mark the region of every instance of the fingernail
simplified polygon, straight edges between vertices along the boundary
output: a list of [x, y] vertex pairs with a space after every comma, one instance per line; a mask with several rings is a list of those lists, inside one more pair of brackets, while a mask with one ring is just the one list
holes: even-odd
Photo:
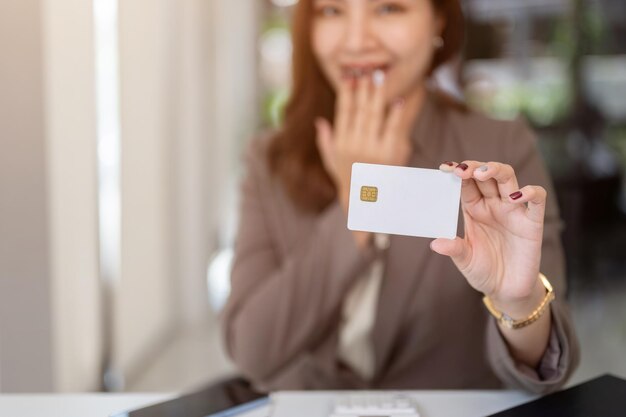
[[509, 195], [510, 198], [514, 200], [517, 200], [522, 197], [522, 193], [520, 190]]
[[394, 106], [402, 107], [405, 103], [405, 99], [403, 97], [399, 97], [395, 99], [394, 100], [392, 104]]
[[443, 164], [451, 167], [454, 166], [454, 163], [450, 161], [444, 161]]
[[383, 85], [383, 84], [385, 80], [385, 75], [384, 71], [380, 70], [375, 70], [372, 77], [374, 85], [379, 86]]
[[488, 166], [486, 165], [482, 165], [477, 169], [482, 172], [486, 172], [488, 170]]
[[457, 165], [457, 168], [459, 168], [463, 171], [466, 171], [468, 169], [468, 165], [464, 163], [460, 163], [462, 164]]
[[439, 169], [444, 172], [453, 172], [454, 169], [453, 164], [448, 165], [448, 163], [447, 163], [443, 162], [445, 163], [440, 164]]

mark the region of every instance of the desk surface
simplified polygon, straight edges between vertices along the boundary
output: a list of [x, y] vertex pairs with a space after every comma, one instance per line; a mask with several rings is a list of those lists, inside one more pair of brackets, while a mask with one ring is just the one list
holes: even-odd
[[[519, 391], [403, 391], [415, 399], [421, 417], [446, 417], [450, 416], [483, 417], [529, 401], [536, 397]], [[274, 395], [280, 403], [275, 417], [284, 417], [293, 415], [294, 410], [300, 409], [299, 417], [326, 417], [330, 406], [333, 402], [333, 398], [338, 392], [326, 391], [328, 392], [282, 392]], [[368, 392], [361, 392], [357, 394], [362, 395]]]
[[15, 417], [107, 417], [114, 413], [155, 403], [169, 399], [175, 396], [174, 394], [38, 394], [34, 395], [28, 394], [11, 395], [3, 394], [0, 397], [0, 416]]
[[[0, 416], [41, 417], [106, 417], [114, 413], [170, 399], [174, 394], [55, 394], [32, 395], [20, 394], [22, 395], [0, 395]], [[422, 417], [457, 416], [484, 416], [525, 402], [533, 398], [527, 394], [514, 391], [412, 391], [411, 395], [416, 399]], [[328, 408], [328, 403], [336, 393], [330, 392], [288, 392], [277, 394], [281, 401], [288, 402], [310, 412], [305, 415], [325, 417]], [[245, 417], [262, 417], [267, 413], [264, 409], [246, 414]]]

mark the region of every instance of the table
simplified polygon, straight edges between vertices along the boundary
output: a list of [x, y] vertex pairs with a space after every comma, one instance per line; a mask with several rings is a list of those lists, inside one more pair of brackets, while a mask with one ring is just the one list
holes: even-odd
[[5, 417], [107, 417], [112, 414], [121, 411], [140, 407], [173, 398], [176, 394], [39, 394], [35, 395], [29, 394], [19, 394], [13, 395], [1, 394], [0, 399], [0, 416]]
[[[106, 417], [117, 412], [140, 407], [173, 398], [175, 394], [47, 394], [33, 395], [29, 394], [7, 395], [0, 395], [0, 416], [13, 417]], [[518, 391], [410, 391], [410, 395], [416, 399], [422, 417], [456, 416], [473, 417], [484, 416], [532, 400], [533, 396]], [[338, 392], [326, 391], [317, 392], [281, 392], [274, 397], [302, 410], [299, 416], [316, 416], [325, 417], [329, 403]], [[241, 416], [243, 417], [266, 417], [268, 409], [258, 409]]]
[[[424, 390], [422, 391], [402, 391], [415, 399], [421, 417], [448, 417], [452, 416], [475, 417], [483, 417], [529, 401], [537, 397], [520, 391], [498, 390], [479, 391], [467, 390], [432, 391]], [[282, 392], [275, 395], [276, 400], [285, 405], [293, 411], [299, 409], [298, 417], [326, 417], [329, 409], [337, 392], [326, 391], [318, 392]], [[283, 417], [294, 416], [293, 412], [278, 413], [274, 417]], [[358, 395], [368, 394], [362, 391]]]

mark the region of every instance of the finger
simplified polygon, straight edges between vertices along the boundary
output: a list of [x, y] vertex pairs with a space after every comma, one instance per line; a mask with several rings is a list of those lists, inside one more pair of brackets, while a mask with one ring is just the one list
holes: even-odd
[[354, 90], [352, 87], [352, 79], [343, 79], [340, 83], [338, 90], [335, 114], [335, 133], [338, 138], [344, 138], [349, 130], [352, 123], [354, 100]]
[[372, 76], [373, 91], [370, 101], [368, 120], [368, 125], [366, 135], [371, 139], [369, 140], [378, 142], [380, 140], [382, 132], [381, 131], [384, 117], [385, 103], [385, 90], [384, 86], [385, 80], [385, 73], [381, 70], [375, 70]]
[[386, 143], [391, 143], [396, 140], [400, 140], [400, 133], [405, 107], [405, 102], [404, 98], [398, 98], [391, 104], [383, 130], [382, 141]]
[[449, 173], [453, 172], [457, 164], [451, 161], [445, 161], [440, 164], [439, 169], [444, 172]]
[[510, 201], [516, 204], [523, 204], [527, 203], [527, 217], [536, 222], [544, 222], [545, 209], [547, 197], [547, 192], [543, 187], [530, 185], [524, 187], [518, 191], [514, 192], [509, 195], [509, 201]]
[[358, 78], [356, 96], [353, 111], [354, 116], [352, 130], [350, 137], [354, 140], [359, 141], [359, 143], [363, 143], [363, 139], [365, 135], [367, 123], [370, 92], [369, 93], [371, 83], [370, 78], [367, 74], [364, 74]]
[[494, 181], [497, 188], [499, 198], [507, 199], [509, 195], [519, 189], [518, 182], [513, 168], [509, 165], [496, 162], [489, 162], [480, 165], [474, 172], [473, 177], [481, 183], [490, 182]]
[[317, 118], [315, 121], [315, 126], [317, 134], [316, 141], [323, 163], [327, 170], [331, 169], [334, 151], [333, 136], [332, 128], [329, 122], [323, 118]]
[[449, 256], [460, 269], [464, 269], [471, 258], [471, 249], [466, 240], [459, 237], [454, 238], [456, 239], [451, 239], [439, 238], [432, 241], [430, 246], [433, 251], [444, 256]]
[[452, 172], [462, 179], [461, 200], [462, 204], [474, 204], [481, 200], [483, 196], [471, 174], [470, 165], [471, 161], [466, 161], [460, 164], [453, 163], [455, 167]]
[[[478, 189], [480, 191], [484, 198], [500, 198], [500, 194], [495, 180], [488, 178], [483, 181], [476, 179], [476, 172], [486, 165], [485, 163], [477, 161], [464, 161], [460, 166], [459, 170], [463, 171], [463, 176], [471, 178], [476, 180], [475, 182]], [[461, 169], [463, 166], [467, 166], [467, 169], [463, 170]]]

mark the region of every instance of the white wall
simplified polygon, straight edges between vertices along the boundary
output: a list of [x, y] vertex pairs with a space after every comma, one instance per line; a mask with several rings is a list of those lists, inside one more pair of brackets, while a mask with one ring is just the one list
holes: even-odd
[[217, 216], [210, 204], [211, 186], [215, 183], [210, 179], [211, 132], [214, 126], [216, 104], [210, 99], [213, 95], [214, 55], [213, 16], [212, 9], [216, 1], [194, 0], [182, 0], [177, 2], [178, 9], [176, 27], [178, 48], [173, 57], [177, 69], [175, 73], [176, 85], [175, 100], [177, 104], [174, 162], [175, 202], [173, 209], [176, 246], [172, 249], [175, 256], [174, 274], [180, 289], [178, 302], [183, 327], [205, 321], [211, 313], [208, 309], [205, 278], [208, 259], [215, 244], [215, 233], [212, 227], [216, 222]]
[[93, 19], [92, 1], [74, 0], [44, 0], [43, 14], [46, 93], [46, 115], [47, 177], [48, 189], [52, 286], [51, 291], [54, 338], [54, 386], [57, 391], [71, 391], [94, 390], [100, 386], [101, 324], [98, 267], [96, 123], [95, 112]]
[[211, 205], [217, 216], [215, 224], [220, 247], [230, 247], [237, 226], [239, 179], [241, 163], [242, 146], [255, 134], [257, 129], [260, 101], [257, 94], [257, 39], [260, 9], [264, 6], [257, 1], [241, 0], [218, 0], [213, 2], [213, 36], [215, 40], [215, 71], [213, 80], [215, 88], [213, 98], [216, 104], [215, 115], [215, 125], [211, 139], [212, 153], [211, 180], [215, 181], [216, 193], [219, 199], [213, 198]]
[[[1, 204], [0, 301], [0, 379], [3, 391], [80, 391], [97, 389], [100, 383], [101, 325], [98, 271], [96, 131], [92, 2], [80, 0], [31, 0], [16, 2], [3, 2], [0, 11], [0, 83], [3, 93], [0, 97], [2, 150], [0, 157]], [[158, 13], [149, 3], [130, 5], [125, 9], [133, 18], [122, 29], [123, 87], [123, 133], [128, 140], [124, 145], [123, 174], [124, 219], [122, 280], [117, 294], [115, 356], [125, 374], [131, 372], [151, 348], [160, 344], [175, 318], [176, 284], [171, 275], [171, 192], [169, 170], [173, 125], [168, 116], [172, 111], [171, 65], [174, 45], [163, 28], [172, 17], [168, 2], [161, 1]]]
[[50, 299], [49, 245], [47, 203], [45, 126], [43, 100], [42, 36], [40, 23], [41, 5], [39, 0], [0, 1], [0, 372], [0, 387], [5, 393], [33, 390], [49, 390], [53, 387]]
[[177, 290], [171, 254], [174, 247], [172, 217], [172, 153], [175, 148], [175, 106], [174, 97], [175, 40], [173, 36], [177, 13], [176, 3], [168, 0], [137, 0], [119, 2], [119, 18], [122, 158], [122, 241], [121, 278], [116, 292], [115, 307], [115, 339], [114, 356], [118, 367], [130, 378], [144, 366], [145, 362], [174, 330], [177, 319], [175, 305]]
[[93, 48], [91, 42], [91, 2], [72, 0], [28, 0], [0, 3], [0, 103], [2, 151], [0, 155], [0, 232], [2, 247], [0, 254], [0, 359], [2, 390], [8, 392], [88, 390], [97, 388], [99, 369], [99, 333], [95, 215], [95, 133], [93, 91]]
[[[234, 208], [241, 143], [255, 131], [258, 104], [255, 92], [257, 2], [246, 0], [139, 0], [123, 1], [119, 8], [120, 82], [122, 154], [122, 195], [121, 274], [115, 290], [113, 362], [126, 378], [136, 376], [181, 327], [203, 321], [209, 314], [205, 277], [208, 258], [220, 242], [224, 246], [232, 232], [237, 212]], [[0, 138], [2, 145], [0, 155], [0, 386], [3, 391], [82, 391], [98, 389], [102, 349], [102, 310], [98, 268], [96, 114], [92, 2], [81, 0], [24, 0], [0, 3]]]

